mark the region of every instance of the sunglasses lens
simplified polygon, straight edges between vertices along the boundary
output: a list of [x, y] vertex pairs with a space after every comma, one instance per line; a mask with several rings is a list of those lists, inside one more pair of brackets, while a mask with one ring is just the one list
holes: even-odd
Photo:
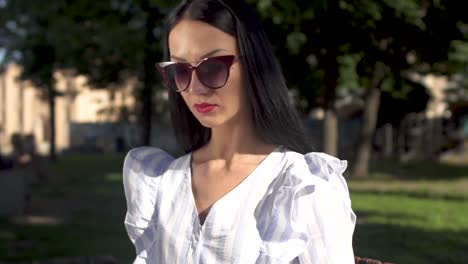
[[225, 85], [229, 75], [229, 68], [225, 61], [218, 58], [211, 58], [201, 63], [197, 68], [197, 75], [200, 81], [205, 85], [210, 88], [219, 88]]
[[223, 87], [226, 83], [229, 77], [230, 66], [234, 63], [235, 56], [230, 55], [226, 56], [221, 56], [208, 58], [201, 62], [198, 66], [194, 67], [187, 63], [169, 63], [169, 66], [165, 63], [160, 63], [158, 68], [163, 75], [166, 85], [170, 88], [180, 92], [186, 90], [190, 84], [192, 76], [192, 71], [194, 68], [199, 81], [208, 88], [215, 89]]
[[173, 64], [166, 67], [165, 68], [166, 80], [167, 80], [170, 87], [179, 91], [183, 91], [184, 90], [188, 87], [191, 77], [191, 73], [189, 68], [186, 64], [182, 64], [176, 63], [178, 64]]

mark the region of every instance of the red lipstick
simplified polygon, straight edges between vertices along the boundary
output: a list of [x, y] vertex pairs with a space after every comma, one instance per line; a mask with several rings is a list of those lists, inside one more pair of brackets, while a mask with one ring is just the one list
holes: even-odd
[[216, 107], [216, 105], [214, 104], [203, 103], [199, 104], [195, 104], [194, 106], [199, 113], [203, 113], [203, 114], [212, 112]]

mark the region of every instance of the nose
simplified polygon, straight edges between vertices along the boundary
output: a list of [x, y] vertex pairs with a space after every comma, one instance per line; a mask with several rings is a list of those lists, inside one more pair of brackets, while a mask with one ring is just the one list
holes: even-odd
[[188, 91], [192, 93], [199, 94], [208, 94], [212, 91], [202, 83], [200, 81], [195, 71], [192, 72], [191, 80], [190, 84], [187, 90]]

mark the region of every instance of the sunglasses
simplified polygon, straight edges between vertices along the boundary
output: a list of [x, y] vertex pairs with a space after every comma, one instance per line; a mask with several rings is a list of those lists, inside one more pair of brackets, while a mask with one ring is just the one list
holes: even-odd
[[200, 82], [205, 86], [211, 89], [219, 89], [225, 85], [229, 77], [232, 64], [237, 61], [239, 57], [232, 55], [221, 56], [209, 57], [202, 60], [193, 67], [190, 63], [170, 62], [162, 62], [155, 64], [161, 74], [165, 83], [170, 89], [174, 89], [178, 92], [182, 92], [186, 90], [190, 84], [192, 79], [192, 72], [195, 71]]

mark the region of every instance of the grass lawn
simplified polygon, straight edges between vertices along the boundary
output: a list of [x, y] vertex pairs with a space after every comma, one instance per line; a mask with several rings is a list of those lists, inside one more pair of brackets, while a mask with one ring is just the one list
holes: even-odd
[[0, 219], [0, 260], [22, 260], [50, 258], [71, 256], [112, 255], [121, 263], [131, 263], [135, 253], [132, 245], [128, 239], [123, 223], [126, 208], [122, 185], [121, 172], [124, 155], [109, 155], [87, 154], [60, 157], [60, 162], [50, 168], [51, 179], [49, 183], [33, 186], [33, 212], [37, 215], [49, 215], [52, 219], [40, 221], [31, 217], [8, 219]]
[[402, 165], [388, 162], [373, 164], [370, 179], [362, 181], [348, 180], [354, 210], [358, 217], [358, 224], [356, 228], [354, 239], [355, 254], [362, 256], [376, 258], [397, 263], [467, 263], [468, 255], [468, 167], [446, 165], [431, 163], [414, 163]]
[[[355, 254], [362, 256], [376, 258], [397, 263], [466, 263], [468, 243], [468, 167], [458, 167], [421, 163], [415, 163], [404, 165], [386, 162], [373, 164], [371, 179], [363, 181], [350, 180], [349, 185], [354, 209], [358, 217], [358, 224], [355, 231], [354, 240]], [[47, 183], [33, 186], [33, 203], [31, 215], [9, 219], [0, 219], [0, 260], [25, 260], [69, 256], [92, 255], [112, 255], [122, 264], [131, 263], [134, 256], [134, 251], [124, 229], [125, 199], [123, 193], [121, 174], [123, 155], [109, 155], [87, 154], [61, 157], [60, 162], [50, 167], [51, 180]]]

